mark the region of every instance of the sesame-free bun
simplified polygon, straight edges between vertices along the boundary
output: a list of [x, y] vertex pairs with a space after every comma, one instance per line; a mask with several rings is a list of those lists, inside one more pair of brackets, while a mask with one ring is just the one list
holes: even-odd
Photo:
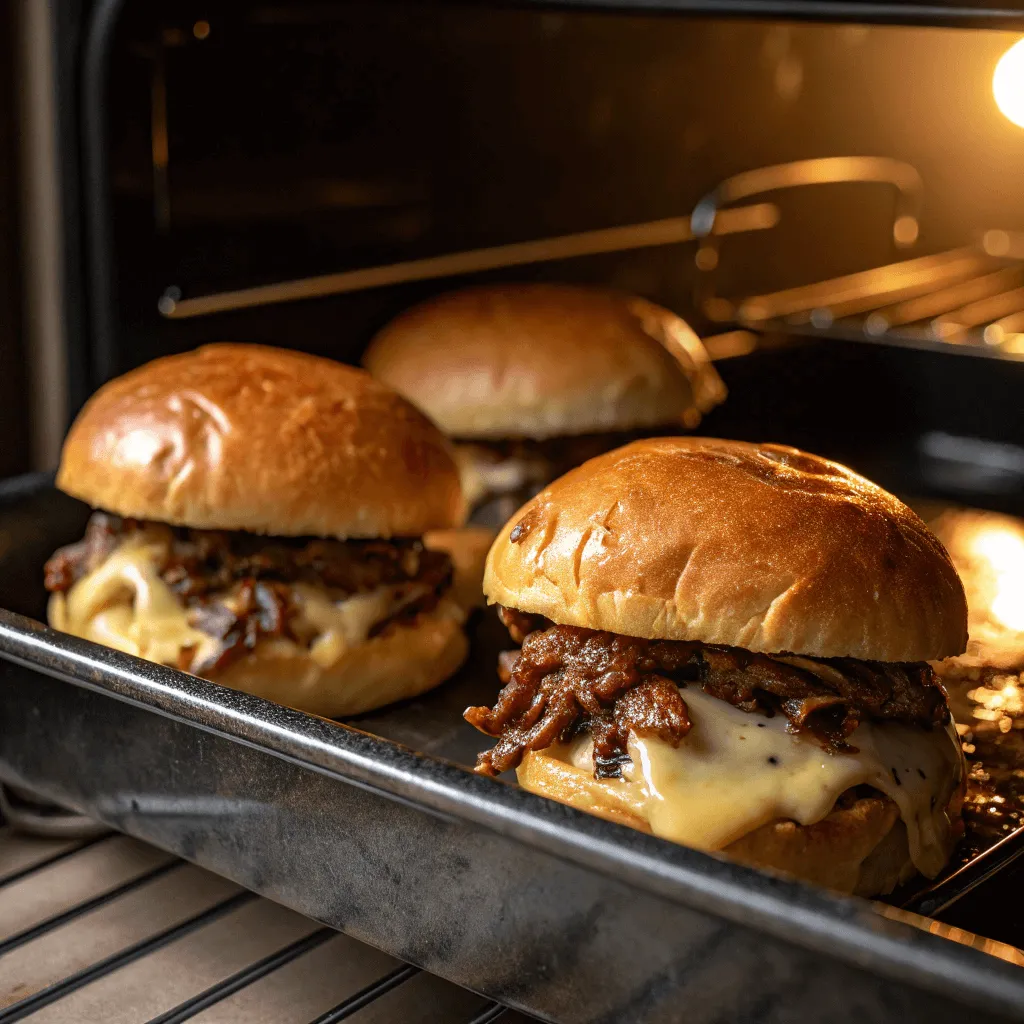
[[89, 504], [123, 516], [206, 529], [243, 530], [259, 534], [345, 538], [421, 535], [425, 530], [458, 526], [464, 514], [459, 479], [446, 440], [422, 413], [364, 372], [323, 358], [257, 345], [219, 344], [159, 359], [109, 382], [94, 395], [76, 419], [65, 442], [57, 478], [57, 487]]
[[[838, 891], [866, 896], [888, 893], [900, 882], [916, 874], [909, 855], [907, 835], [896, 804], [880, 792], [843, 800], [823, 819], [807, 826], [786, 819], [767, 823], [725, 847], [721, 852], [747, 864], [780, 872]], [[598, 780], [589, 772], [541, 751], [528, 751], [517, 771], [518, 782], [525, 789], [595, 815], [650, 833], [650, 822], [635, 811], [635, 806], [622, 791], [622, 787], [637, 784]]]
[[701, 415], [724, 399], [725, 389], [701, 342], [686, 323], [669, 311], [637, 297], [601, 290], [555, 284], [509, 284], [471, 288], [442, 295], [404, 312], [377, 335], [364, 357], [366, 369], [426, 412], [449, 436], [466, 439], [545, 438], [559, 436], [667, 426], [695, 426]]
[[837, 463], [786, 446], [679, 437], [639, 441], [588, 461], [554, 482], [519, 510], [500, 532], [488, 555], [483, 586], [488, 600], [561, 623], [652, 639], [693, 640], [769, 653], [788, 652], [815, 657], [842, 656], [892, 662], [937, 659], [962, 653], [967, 641], [965, 592], [947, 553], [918, 516], [888, 492]]

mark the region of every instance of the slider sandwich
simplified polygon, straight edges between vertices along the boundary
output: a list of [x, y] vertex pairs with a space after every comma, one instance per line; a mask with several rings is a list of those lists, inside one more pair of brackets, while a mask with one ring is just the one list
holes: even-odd
[[642, 440], [588, 461], [546, 488], [511, 518], [488, 553], [484, 589], [521, 650], [503, 656], [499, 669], [505, 685], [493, 707], [469, 708], [465, 718], [498, 742], [478, 759], [477, 771], [491, 776], [516, 768], [520, 784], [531, 791], [664, 838], [864, 896], [885, 893], [917, 872], [933, 878], [944, 867], [959, 833], [965, 774], [963, 758], [944, 692], [927, 662], [963, 652], [967, 638], [964, 590], [944, 548], [918, 517], [894, 496], [842, 466], [792, 448], [697, 438]]
[[476, 521], [496, 527], [552, 479], [592, 457], [643, 435], [672, 433], [697, 426], [703, 414], [723, 400], [726, 391], [700, 340], [678, 316], [643, 299], [608, 291], [556, 284], [510, 284], [472, 288], [442, 295], [402, 314], [376, 336], [363, 360], [370, 372], [425, 411], [455, 443], [465, 494]]
[[56, 485], [95, 508], [83, 540], [57, 551], [46, 566], [50, 624], [55, 628], [328, 718], [351, 715], [426, 691], [453, 673], [467, 655], [463, 609], [452, 599], [452, 562], [447, 554], [424, 547], [422, 534], [460, 525], [464, 514], [458, 474], [445, 438], [419, 411], [362, 371], [312, 356], [261, 346], [222, 344], [157, 360], [106, 384], [85, 406], [66, 438]]

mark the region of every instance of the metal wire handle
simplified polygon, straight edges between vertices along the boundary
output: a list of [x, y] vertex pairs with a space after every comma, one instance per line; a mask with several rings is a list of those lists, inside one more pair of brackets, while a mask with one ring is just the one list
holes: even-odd
[[719, 263], [721, 241], [715, 225], [725, 208], [754, 196], [785, 189], [823, 184], [854, 183], [878, 183], [893, 187], [897, 196], [891, 237], [896, 247], [904, 248], [916, 242], [919, 232], [919, 216], [924, 185], [919, 172], [910, 164], [886, 157], [830, 157], [796, 161], [742, 172], [723, 181], [697, 203], [690, 217], [692, 234], [700, 242], [694, 259], [698, 272], [695, 294], [697, 307], [712, 320], [722, 323], [733, 318], [735, 307], [732, 301], [714, 296], [713, 274]]

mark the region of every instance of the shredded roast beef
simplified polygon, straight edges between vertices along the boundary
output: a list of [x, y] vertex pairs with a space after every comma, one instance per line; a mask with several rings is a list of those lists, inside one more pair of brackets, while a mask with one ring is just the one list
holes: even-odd
[[98, 512], [90, 517], [83, 540], [58, 549], [44, 565], [44, 585], [49, 592], [66, 592], [82, 577], [90, 572], [104, 561], [119, 543], [124, 520]]
[[[261, 637], [286, 637], [301, 643], [305, 639], [293, 632], [294, 595], [291, 584], [304, 583], [326, 590], [335, 601], [386, 586], [409, 587], [410, 599], [397, 602], [398, 610], [373, 626], [370, 636], [378, 635], [396, 621], [408, 621], [433, 608], [452, 580], [452, 562], [446, 553], [426, 549], [418, 539], [362, 540], [339, 541], [310, 538], [269, 538], [241, 532], [195, 530], [161, 525], [170, 537], [167, 559], [159, 568], [162, 578], [190, 611], [191, 626], [221, 641], [215, 656], [195, 665], [190, 649], [182, 652], [178, 667], [197, 673], [215, 672], [253, 648]], [[91, 516], [83, 540], [58, 550], [45, 565], [45, 585], [50, 592], [65, 592], [104, 562], [127, 536], [149, 524], [98, 512]]]
[[195, 662], [194, 652], [186, 648], [180, 654], [178, 667], [200, 675], [214, 673], [225, 668], [233, 661], [255, 648], [261, 638], [286, 637], [293, 640], [298, 639], [290, 628], [290, 619], [292, 611], [291, 592], [287, 584], [270, 581], [258, 581], [250, 578], [242, 580], [231, 606], [215, 601], [205, 601], [195, 607], [190, 618], [192, 626], [220, 641], [214, 652], [201, 662]]
[[[361, 540], [344, 541], [304, 538], [265, 537], [243, 532], [217, 531], [172, 527], [170, 559], [162, 570], [163, 579], [182, 597], [193, 598], [224, 589], [241, 579], [268, 579], [286, 583], [305, 582], [349, 594], [365, 592], [380, 586], [430, 578], [440, 583], [451, 574], [450, 560], [446, 554], [425, 549], [419, 539]], [[101, 564], [127, 535], [147, 524], [98, 512], [91, 516], [83, 540], [56, 551], [45, 567], [45, 584], [49, 591], [64, 591]]]
[[881, 663], [846, 658], [812, 659], [830, 669], [827, 682], [807, 669], [743, 649], [673, 641], [652, 641], [582, 628], [552, 625], [539, 618], [502, 608], [499, 613], [514, 638], [522, 637], [522, 648], [513, 661], [506, 656], [502, 675], [507, 681], [493, 708], [467, 708], [465, 719], [498, 742], [493, 749], [478, 756], [477, 772], [496, 775], [517, 766], [526, 752], [570, 740], [586, 731], [594, 740], [594, 770], [598, 778], [618, 777], [629, 758], [627, 743], [630, 730], [677, 745], [691, 728], [682, 688], [697, 684], [707, 693], [747, 712], [785, 716], [793, 732], [807, 732], [828, 752], [855, 752], [847, 739], [863, 719], [898, 721], [930, 729], [949, 721], [945, 694], [927, 663]]

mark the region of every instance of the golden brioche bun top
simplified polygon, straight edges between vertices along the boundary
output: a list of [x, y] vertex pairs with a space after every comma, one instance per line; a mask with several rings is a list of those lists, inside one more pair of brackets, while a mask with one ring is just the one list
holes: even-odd
[[458, 473], [445, 438], [417, 409], [362, 371], [319, 357], [258, 345], [218, 344], [153, 361], [104, 385], [83, 408], [66, 438], [57, 478], [57, 487], [93, 506], [125, 516], [205, 529], [244, 530], [260, 534], [346, 538], [421, 534], [427, 530], [458, 525], [464, 513]]
[[521, 437], [539, 439], [557, 436], [675, 425], [695, 426], [702, 414], [724, 399], [725, 389], [700, 340], [676, 315], [640, 298], [600, 290], [553, 284], [513, 284], [477, 287], [442, 295], [403, 313], [375, 336], [363, 363], [374, 375], [421, 407], [449, 436], [470, 439]]
[[654, 639], [690, 640], [741, 647], [760, 652], [889, 661], [937, 659], [963, 652], [967, 641], [965, 592], [947, 553], [916, 514], [888, 492], [837, 463], [784, 446], [682, 437], [639, 441], [593, 459], [553, 483], [524, 506], [502, 530], [488, 554], [483, 588], [488, 600], [567, 624]]

